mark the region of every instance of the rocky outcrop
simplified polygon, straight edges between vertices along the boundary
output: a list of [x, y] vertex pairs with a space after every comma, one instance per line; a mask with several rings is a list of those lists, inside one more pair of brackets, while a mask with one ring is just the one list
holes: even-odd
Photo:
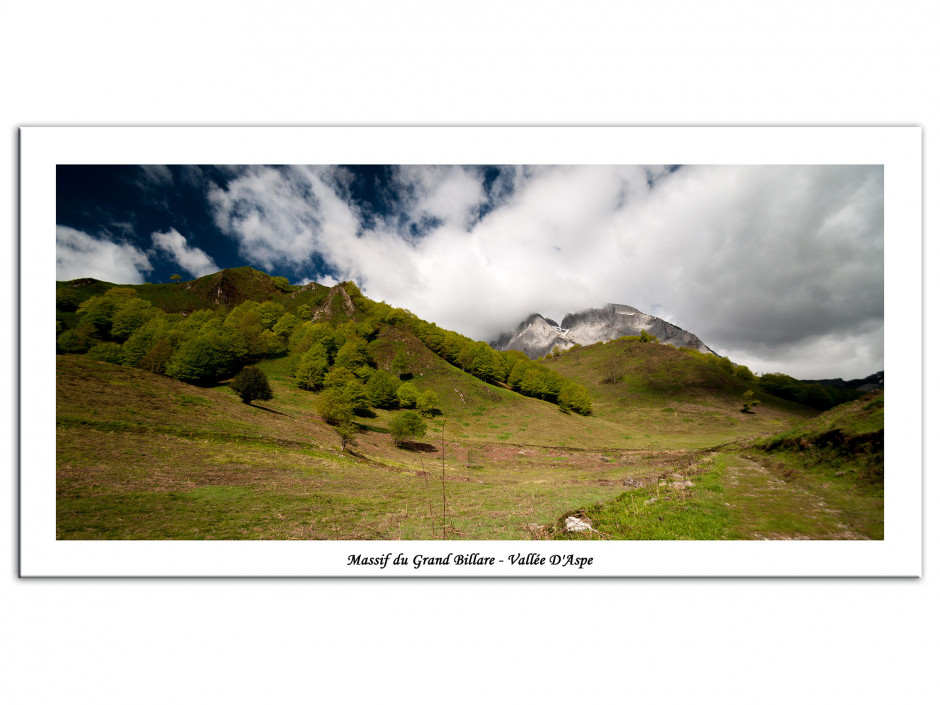
[[348, 293], [345, 289], [344, 284], [340, 283], [332, 287], [329, 292], [325, 301], [312, 312], [311, 321], [315, 322], [320, 321], [329, 321], [339, 317], [351, 317], [355, 314], [356, 310], [355, 306]]
[[695, 335], [657, 317], [646, 314], [630, 306], [608, 303], [604, 308], [586, 310], [566, 315], [560, 325], [538, 314], [533, 314], [520, 324], [513, 333], [505, 333], [491, 344], [496, 350], [520, 350], [532, 359], [544, 356], [557, 346], [561, 351], [577, 345], [588, 345], [600, 342], [606, 342], [624, 336], [640, 335], [643, 330], [658, 338], [660, 342], [679, 347], [688, 347], [702, 352], [715, 353]]

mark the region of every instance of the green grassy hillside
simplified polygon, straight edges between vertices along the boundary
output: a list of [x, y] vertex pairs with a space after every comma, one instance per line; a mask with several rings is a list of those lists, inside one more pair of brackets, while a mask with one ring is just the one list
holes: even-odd
[[[790, 427], [794, 418], [805, 418], [818, 413], [759, 391], [756, 384], [744, 381], [697, 357], [671, 346], [622, 339], [573, 349], [544, 361], [547, 366], [584, 385], [593, 398], [593, 416], [617, 426], [635, 430], [626, 441], [630, 446], [683, 447], [688, 448], [719, 445], [738, 438], [780, 431]], [[751, 389], [762, 403], [751, 413], [742, 413], [742, 394]]]
[[[442, 538], [445, 501], [447, 538], [506, 539], [561, 537], [555, 522], [573, 507], [613, 507], [626, 488], [660, 494], [659, 483], [711, 472], [707, 449], [747, 439], [775, 438], [786, 446], [791, 428], [816, 412], [761, 392], [753, 378], [734, 374], [736, 368], [660, 344], [623, 340], [572, 350], [534, 365], [543, 381], [588, 391], [592, 412], [570, 413], [552, 393], [523, 396], [510, 370], [519, 361], [383, 303], [369, 302], [353, 285], [292, 287], [279, 279], [244, 266], [187, 282], [119, 287], [90, 279], [57, 283], [58, 326], [77, 336], [76, 353], [57, 356], [57, 537], [62, 538], [342, 538]], [[362, 347], [362, 358], [342, 370], [364, 389], [373, 377], [409, 381], [419, 393], [434, 392], [437, 412], [425, 419], [428, 433], [412, 443], [394, 444], [390, 430], [401, 411], [376, 402], [358, 411], [347, 428], [328, 424], [318, 411], [332, 392], [325, 377], [302, 388], [295, 374], [306, 353], [329, 354], [329, 366], [336, 368], [346, 344]], [[191, 384], [167, 376], [177, 351], [186, 350], [193, 365], [207, 345], [214, 355], [237, 353], [240, 357]], [[249, 362], [265, 372], [275, 397], [244, 405], [228, 386], [229, 377]], [[685, 531], [666, 521], [652, 537], [706, 538], [715, 532]], [[742, 413], [742, 394], [752, 389], [761, 403], [752, 413]], [[684, 509], [683, 520], [709, 512], [694, 503]], [[817, 438], [832, 430], [810, 424]], [[610, 531], [603, 536], [636, 538]], [[761, 527], [740, 536], [760, 535]]]
[[[647, 478], [638, 489], [631, 489], [613, 500], [568, 511], [553, 528], [556, 538], [605, 539], [882, 539], [884, 535], [884, 503], [883, 392], [874, 392], [857, 401], [845, 403], [772, 437], [732, 444], [721, 453], [708, 452], [688, 466]], [[592, 524], [594, 532], [574, 535], [563, 532], [564, 516], [577, 516]]]
[[119, 285], [92, 279], [80, 279], [56, 283], [57, 301], [70, 302], [61, 308], [65, 311], [73, 310], [82, 302], [118, 286], [134, 290], [139, 297], [169, 313], [190, 312], [201, 309], [231, 308], [247, 300], [264, 301], [276, 301], [293, 313], [302, 304], [313, 306], [322, 304], [330, 288], [313, 282], [309, 285], [288, 287], [288, 292], [277, 287], [272, 276], [249, 267], [240, 267], [220, 271], [197, 279], [175, 283], [148, 283], [137, 285]]
[[860, 399], [840, 405], [788, 431], [755, 443], [753, 448], [765, 455], [773, 454], [778, 461], [784, 459], [792, 466], [790, 472], [814, 473], [842, 479], [867, 492], [883, 492], [884, 472], [884, 392], [870, 392]]
[[[424, 370], [426, 381], [439, 377], [465, 395], [443, 403], [445, 414], [429, 421], [429, 434], [413, 446], [400, 448], [392, 444], [388, 424], [395, 411], [378, 410], [356, 421], [360, 428], [353, 448], [341, 453], [339, 436], [314, 412], [317, 394], [298, 389], [287, 379], [285, 358], [261, 362], [271, 382], [275, 399], [246, 405], [224, 384], [198, 388], [163, 376], [74, 355], [57, 357], [57, 537], [61, 539], [261, 538], [266, 539], [442, 539], [445, 500], [448, 538], [530, 539], [573, 503], [604, 501], [618, 492], [619, 486], [664, 461], [631, 450], [610, 451], [492, 442], [488, 439], [506, 429], [491, 429], [495, 415], [479, 410], [487, 396], [480, 381], [458, 371]], [[522, 410], [556, 431], [572, 420], [547, 403], [522, 398]], [[491, 410], [505, 403], [491, 400]]]

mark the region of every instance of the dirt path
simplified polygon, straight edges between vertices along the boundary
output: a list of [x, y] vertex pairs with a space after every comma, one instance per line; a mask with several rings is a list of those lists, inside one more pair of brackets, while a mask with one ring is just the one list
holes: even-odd
[[870, 537], [850, 530], [844, 510], [831, 506], [822, 496], [806, 486], [787, 481], [758, 462], [738, 455], [729, 457], [724, 474], [726, 502], [735, 518], [734, 538], [771, 540], [780, 539], [866, 539]]

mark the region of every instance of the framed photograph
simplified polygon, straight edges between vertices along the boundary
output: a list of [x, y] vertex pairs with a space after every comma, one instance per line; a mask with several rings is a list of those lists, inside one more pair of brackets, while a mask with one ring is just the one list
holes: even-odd
[[199, 128], [185, 127], [23, 127], [20, 133], [21, 400], [20, 567], [21, 576], [342, 576], [346, 577], [919, 576], [922, 570], [921, 129], [912, 127], [710, 127], [706, 128], [424, 127]]

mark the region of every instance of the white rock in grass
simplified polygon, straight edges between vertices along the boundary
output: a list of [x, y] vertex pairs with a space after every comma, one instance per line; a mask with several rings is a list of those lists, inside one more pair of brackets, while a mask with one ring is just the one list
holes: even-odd
[[591, 531], [593, 530], [589, 523], [579, 518], [570, 516], [565, 519], [566, 531], [572, 532]]

